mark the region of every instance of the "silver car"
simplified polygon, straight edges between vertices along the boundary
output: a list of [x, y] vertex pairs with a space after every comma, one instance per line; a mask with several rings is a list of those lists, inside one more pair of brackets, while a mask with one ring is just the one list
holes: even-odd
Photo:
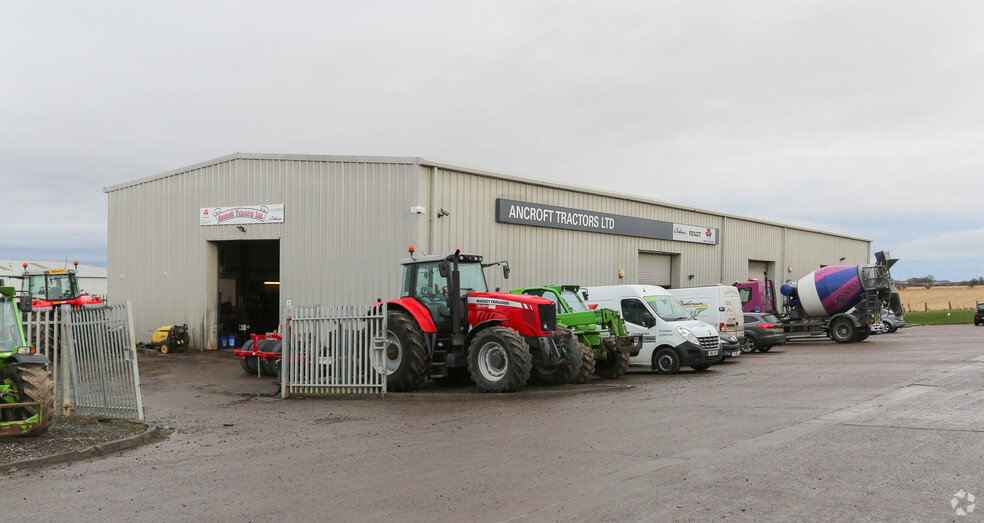
[[883, 309], [881, 314], [882, 318], [882, 322], [889, 333], [894, 332], [901, 328], [906, 326], [906, 324], [903, 317], [896, 316], [891, 310]]

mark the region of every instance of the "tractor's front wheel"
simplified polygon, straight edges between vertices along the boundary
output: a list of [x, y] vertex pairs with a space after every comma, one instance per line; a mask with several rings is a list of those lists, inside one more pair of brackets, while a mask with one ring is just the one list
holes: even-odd
[[551, 338], [559, 353], [559, 362], [542, 361], [540, 357], [540, 351], [536, 350], [533, 357], [531, 375], [537, 382], [549, 385], [561, 385], [575, 382], [582, 365], [582, 346], [572, 334], [570, 330], [564, 327], [558, 327], [557, 331]]
[[[13, 381], [18, 387], [17, 403], [27, 403], [40, 402], [41, 416], [39, 422], [28, 432], [24, 433], [25, 436], [38, 436], [46, 432], [53, 422], [54, 408], [54, 386], [51, 375], [46, 365], [34, 363], [10, 363], [5, 371], [4, 377]], [[18, 409], [20, 419], [25, 420], [37, 415], [38, 407], [27, 407]]]
[[625, 374], [629, 367], [630, 355], [626, 353], [616, 352], [609, 352], [607, 361], [601, 362], [596, 362], [595, 373], [601, 378], [619, 378]]
[[523, 388], [530, 376], [531, 356], [529, 348], [521, 336], [514, 330], [500, 326], [493, 326], [486, 329], [476, 335], [469, 346], [468, 353], [468, 369], [478, 390], [482, 392], [514, 392]]
[[573, 383], [581, 384], [586, 383], [590, 380], [591, 376], [596, 373], [596, 367], [597, 363], [594, 357], [592, 349], [579, 338], [574, 338], [580, 350], [581, 354], [581, 367], [574, 379]]
[[388, 391], [399, 392], [413, 390], [419, 387], [426, 380], [430, 364], [430, 355], [420, 328], [410, 315], [401, 311], [387, 313], [387, 340], [381, 362], [374, 352], [373, 362], [377, 369], [385, 369]]

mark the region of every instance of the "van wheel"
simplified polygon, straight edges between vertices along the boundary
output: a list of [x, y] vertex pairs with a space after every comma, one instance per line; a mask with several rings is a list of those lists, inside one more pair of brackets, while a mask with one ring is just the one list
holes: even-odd
[[669, 375], [677, 373], [681, 365], [680, 358], [674, 349], [667, 347], [659, 350], [654, 354], [652, 363], [653, 369], [660, 374]]

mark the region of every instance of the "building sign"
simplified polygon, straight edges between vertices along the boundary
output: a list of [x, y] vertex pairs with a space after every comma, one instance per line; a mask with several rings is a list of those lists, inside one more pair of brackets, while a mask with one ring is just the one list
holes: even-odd
[[673, 240], [712, 244], [717, 244], [717, 229], [679, 224], [673, 224]]
[[534, 226], [647, 238], [711, 244], [718, 244], [718, 229], [689, 225], [590, 211], [504, 199], [500, 198], [496, 200], [496, 222]]
[[213, 207], [200, 209], [200, 225], [237, 225], [271, 223], [284, 223], [284, 204], [270, 204], [268, 205], [252, 205], [228, 207]]

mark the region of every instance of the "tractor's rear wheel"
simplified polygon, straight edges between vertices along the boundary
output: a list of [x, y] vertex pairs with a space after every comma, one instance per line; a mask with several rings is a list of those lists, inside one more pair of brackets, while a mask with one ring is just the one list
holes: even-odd
[[523, 388], [530, 376], [531, 362], [530, 349], [517, 331], [501, 326], [494, 326], [483, 330], [473, 338], [468, 350], [468, 369], [478, 390], [482, 392], [514, 392]]
[[373, 364], [378, 369], [386, 369], [387, 391], [398, 392], [413, 390], [423, 384], [427, 377], [430, 364], [430, 355], [420, 328], [411, 316], [405, 312], [400, 311], [388, 312], [387, 319], [387, 340], [382, 357], [382, 362], [374, 353]]
[[[8, 365], [4, 375], [15, 382], [19, 389], [17, 403], [36, 402], [41, 402], [41, 421], [25, 434], [25, 436], [38, 436], [46, 432], [52, 423], [54, 412], [54, 386], [51, 375], [46, 365], [34, 363], [13, 363]], [[27, 419], [37, 414], [37, 407], [17, 409], [18, 419], [22, 420]]]
[[575, 377], [573, 383], [583, 384], [588, 382], [596, 371], [596, 366], [598, 362], [596, 362], [592, 349], [578, 337], [576, 341], [581, 351], [581, 366], [579, 371]]
[[575, 382], [582, 365], [582, 346], [572, 334], [570, 330], [564, 327], [558, 327], [557, 331], [551, 338], [561, 354], [559, 362], [543, 362], [539, 356], [540, 351], [534, 350], [531, 375], [537, 382], [549, 385], [561, 385]]
[[595, 373], [601, 378], [619, 378], [627, 372], [629, 365], [630, 355], [626, 353], [614, 352], [608, 352], [608, 360], [595, 362]]

